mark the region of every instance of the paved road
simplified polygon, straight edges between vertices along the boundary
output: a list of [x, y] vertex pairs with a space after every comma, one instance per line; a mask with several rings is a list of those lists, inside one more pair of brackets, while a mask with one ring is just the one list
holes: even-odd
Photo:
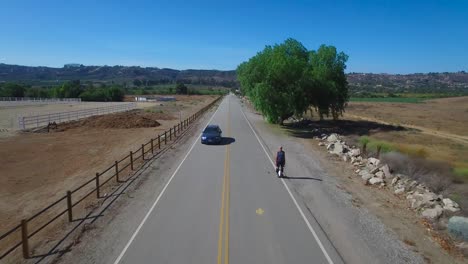
[[147, 215], [117, 259], [115, 263], [237, 263], [343, 263], [330, 243], [312, 220], [310, 215], [299, 206], [284, 182], [273, 175], [271, 159], [267, 156], [257, 136], [244, 116], [237, 98], [233, 96], [226, 96], [209, 123], [218, 124], [222, 128], [224, 139], [222, 145], [203, 145], [197, 140]]

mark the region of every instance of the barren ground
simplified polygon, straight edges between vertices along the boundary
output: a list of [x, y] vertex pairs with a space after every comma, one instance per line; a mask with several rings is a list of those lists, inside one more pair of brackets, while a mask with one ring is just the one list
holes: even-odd
[[[22, 219], [31, 215], [64, 195], [66, 191], [71, 189], [91, 178], [99, 171], [110, 165], [153, 137], [179, 122], [179, 118], [184, 119], [216, 98], [212, 96], [178, 96], [176, 102], [143, 103], [144, 110], [136, 110], [131, 113], [119, 113], [102, 116], [91, 117], [80, 121], [66, 124], [59, 124], [58, 129], [50, 133], [15, 132], [12, 136], [0, 138], [0, 155], [1, 165], [0, 188], [0, 234], [18, 223]], [[59, 107], [53, 104], [52, 108]]]

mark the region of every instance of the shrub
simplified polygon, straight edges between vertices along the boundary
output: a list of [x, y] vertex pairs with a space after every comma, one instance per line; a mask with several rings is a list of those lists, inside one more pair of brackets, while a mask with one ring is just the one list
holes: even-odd
[[441, 192], [447, 189], [452, 183], [454, 179], [454, 176], [449, 165], [443, 163], [410, 156], [396, 152], [390, 152], [382, 155], [382, 161], [387, 164], [394, 172], [406, 175], [410, 178], [423, 183], [435, 192]]

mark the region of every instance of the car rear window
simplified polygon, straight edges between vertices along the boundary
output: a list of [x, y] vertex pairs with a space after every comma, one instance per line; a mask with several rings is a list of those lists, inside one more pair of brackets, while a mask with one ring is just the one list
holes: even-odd
[[219, 130], [215, 127], [208, 127], [202, 132], [207, 133], [219, 132], [217, 131]]

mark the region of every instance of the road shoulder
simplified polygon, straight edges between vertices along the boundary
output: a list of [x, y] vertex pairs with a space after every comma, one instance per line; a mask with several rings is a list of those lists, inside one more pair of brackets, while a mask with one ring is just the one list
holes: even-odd
[[[421, 263], [425, 262], [440, 263], [448, 262], [455, 263], [463, 263], [448, 254], [429, 236], [427, 231], [420, 222], [420, 218], [406, 209], [405, 203], [396, 197], [372, 188], [366, 188], [352, 176], [352, 171], [339, 161], [333, 160], [316, 146], [317, 142], [313, 140], [288, 136], [287, 132], [276, 126], [266, 124], [260, 115], [244, 107], [247, 116], [272, 154], [280, 144], [286, 148], [288, 160], [286, 175], [292, 177], [288, 180], [288, 184], [294, 191], [296, 196], [310, 211], [310, 217], [315, 218], [347, 263], [398, 263]], [[319, 178], [320, 183], [307, 178]], [[370, 255], [374, 260], [365, 257]]]

